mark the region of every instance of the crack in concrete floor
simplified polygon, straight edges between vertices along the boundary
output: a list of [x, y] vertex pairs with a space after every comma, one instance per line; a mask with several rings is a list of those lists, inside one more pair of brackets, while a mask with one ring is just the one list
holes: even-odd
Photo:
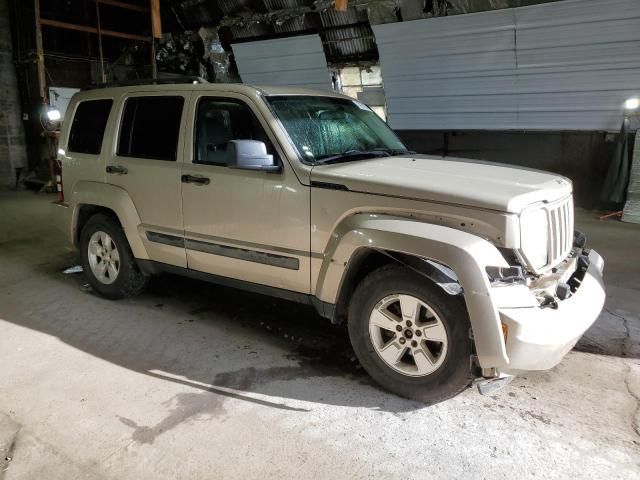
[[631, 427], [636, 434], [640, 439], [640, 395], [636, 394], [631, 386], [631, 379], [633, 372], [632, 373], [633, 367], [629, 364], [625, 364], [626, 370], [625, 378], [624, 380], [626, 389], [629, 395], [635, 400], [636, 406], [635, 410], [632, 414], [631, 423]]
[[9, 468], [14, 456], [18, 439], [18, 434], [21, 426], [7, 415], [0, 413], [0, 480], [5, 479], [5, 474]]

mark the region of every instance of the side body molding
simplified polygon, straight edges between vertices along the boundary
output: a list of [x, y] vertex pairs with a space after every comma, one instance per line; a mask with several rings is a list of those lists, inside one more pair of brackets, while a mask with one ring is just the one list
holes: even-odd
[[451, 228], [400, 217], [362, 213], [346, 218], [336, 229], [327, 245], [317, 284], [316, 295], [322, 301], [335, 304], [343, 277], [356, 250], [366, 248], [397, 252], [423, 257], [446, 265], [455, 272], [464, 291], [464, 296], [474, 335], [478, 359], [483, 368], [498, 367], [508, 363], [499, 314], [490, 294], [490, 285], [485, 270], [486, 266], [509, 266], [501, 254], [491, 243], [477, 236]]
[[93, 182], [79, 181], [74, 185], [69, 202], [72, 212], [71, 230], [69, 233], [71, 242], [77, 247], [77, 230], [78, 216], [80, 209], [83, 205], [93, 205], [107, 208], [115, 212], [122, 226], [135, 258], [140, 259], [150, 259], [138, 231], [138, 226], [142, 223], [132, 200], [125, 190], [117, 186], [99, 182]]

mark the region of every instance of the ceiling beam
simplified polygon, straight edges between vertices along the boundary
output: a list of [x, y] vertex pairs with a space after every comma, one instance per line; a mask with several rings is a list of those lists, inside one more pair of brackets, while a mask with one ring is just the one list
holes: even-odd
[[133, 11], [144, 12], [144, 13], [149, 12], [149, 8], [144, 6], [136, 5], [121, 1], [117, 0], [97, 0], [99, 4], [107, 5], [115, 7]]
[[160, 0], [150, 0], [151, 12], [152, 34], [154, 38], [162, 38], [161, 12], [160, 7]]
[[335, 10], [341, 12], [343, 12], [347, 10], [348, 6], [348, 0], [335, 0]]
[[[94, 27], [69, 23], [55, 20], [45, 19], [41, 19], [39, 24], [45, 26], [89, 33], [98, 34], [98, 29]], [[149, 42], [151, 41], [151, 37], [102, 29], [100, 30], [101, 35], [130, 40]]]

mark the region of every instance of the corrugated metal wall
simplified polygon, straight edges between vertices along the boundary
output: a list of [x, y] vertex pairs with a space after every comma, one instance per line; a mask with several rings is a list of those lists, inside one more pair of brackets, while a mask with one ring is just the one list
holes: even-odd
[[317, 34], [279, 39], [233, 44], [232, 47], [242, 82], [257, 85], [283, 85], [312, 88], [324, 90], [331, 89], [331, 80], [321, 41]]
[[633, 94], [640, 95], [640, 0], [572, 0], [545, 5], [515, 9], [517, 42], [519, 123], [520, 128], [547, 129], [620, 130], [624, 100]]
[[373, 26], [379, 51], [390, 124], [397, 129], [481, 129], [488, 128], [505, 129], [512, 128], [517, 124], [515, 37], [513, 31], [513, 14], [511, 10], [502, 10], [497, 12], [472, 14]]
[[390, 125], [397, 129], [500, 130], [523, 129], [552, 130], [619, 130], [624, 99], [640, 92], [640, 0], [567, 0], [560, 2], [522, 8], [374, 26], [382, 66]]

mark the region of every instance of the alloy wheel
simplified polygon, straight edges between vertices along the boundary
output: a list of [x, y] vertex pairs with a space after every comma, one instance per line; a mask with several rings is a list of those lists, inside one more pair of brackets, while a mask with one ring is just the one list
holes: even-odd
[[110, 235], [103, 231], [97, 231], [92, 234], [88, 244], [88, 255], [89, 265], [95, 278], [103, 284], [112, 284], [117, 279], [120, 269], [120, 256], [116, 245]]
[[447, 353], [448, 337], [445, 326], [434, 310], [425, 302], [413, 296], [404, 294], [396, 294], [387, 296], [377, 303], [370, 314], [369, 325], [370, 338], [377, 354], [387, 366], [404, 375], [415, 377], [427, 376], [435, 372], [443, 363]]

